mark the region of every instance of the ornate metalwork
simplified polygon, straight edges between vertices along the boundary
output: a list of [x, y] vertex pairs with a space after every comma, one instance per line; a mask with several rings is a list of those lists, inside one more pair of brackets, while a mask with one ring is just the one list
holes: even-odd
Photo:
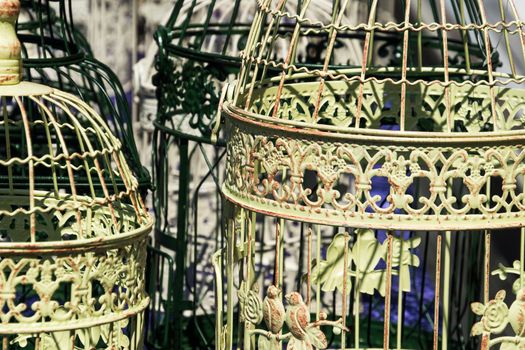
[[[227, 246], [215, 255], [224, 261], [224, 279], [218, 279], [216, 288], [224, 315], [217, 315], [218, 349], [293, 348], [307, 349], [346, 348], [420, 349], [481, 348], [520, 349], [524, 343], [520, 323], [525, 255], [525, 240], [523, 196], [524, 76], [519, 73], [517, 62], [525, 63], [524, 25], [512, 0], [494, 1], [496, 10], [488, 20], [486, 4], [481, 0], [402, 2], [399, 18], [389, 18], [380, 9], [387, 1], [367, 1], [353, 19], [345, 16], [353, 10], [349, 1], [333, 1], [328, 7], [329, 19], [316, 18], [307, 13], [310, 2], [304, 2], [300, 8], [288, 9], [285, 1], [261, 0], [241, 57], [242, 65], [236, 81], [224, 88], [220, 108], [225, 121], [227, 147], [225, 180], [222, 189], [228, 208], [226, 215]], [[283, 303], [283, 296], [274, 290], [296, 291], [283, 329], [262, 330], [242, 316], [240, 330], [236, 323], [237, 310], [245, 312], [249, 298], [271, 285], [272, 305]], [[505, 303], [505, 290], [490, 301], [491, 275], [518, 277], [508, 287], [519, 295], [509, 308]], [[498, 243], [508, 238], [497, 229], [515, 230], [518, 237], [502, 255], [520, 255], [511, 268], [504, 265], [505, 257], [498, 257]], [[304, 43], [315, 38], [325, 38], [318, 60], [306, 64], [299, 53]], [[310, 320], [340, 320], [340, 329], [329, 336], [319, 329], [308, 335]], [[291, 260], [299, 266], [297, 274], [290, 278], [288, 268]], [[273, 235], [269, 241], [263, 233], [269, 222]], [[502, 260], [501, 267], [491, 272], [491, 262]], [[290, 234], [290, 226], [300, 227], [300, 235]], [[499, 69], [501, 55], [511, 63]], [[282, 344], [287, 331], [294, 342]], [[494, 41], [496, 36], [502, 42], [498, 52]], [[462, 312], [475, 300], [470, 314]], [[515, 336], [504, 334], [510, 324]], [[300, 241], [299, 249], [292, 249], [290, 244]], [[274, 305], [278, 319], [282, 308]], [[514, 42], [519, 52], [510, 49]]]
[[[143, 314], [150, 300], [145, 292], [145, 270], [147, 237], [154, 223], [140, 197], [138, 183], [126, 161], [121, 141], [113, 135], [103, 118], [85, 102], [71, 94], [43, 85], [20, 81], [21, 71], [21, 44], [17, 40], [14, 28], [20, 8], [19, 0], [1, 0], [0, 5], [0, 68], [2, 79], [0, 86], [0, 109], [2, 117], [0, 123], [0, 175], [5, 182], [0, 192], [0, 335], [3, 349], [55, 349], [102, 348], [142, 349]], [[78, 179], [87, 179], [87, 184], [77, 183]]]

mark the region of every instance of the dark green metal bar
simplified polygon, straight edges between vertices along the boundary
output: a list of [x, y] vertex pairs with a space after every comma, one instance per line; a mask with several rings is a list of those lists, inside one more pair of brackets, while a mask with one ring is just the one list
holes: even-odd
[[175, 273], [174, 300], [175, 306], [174, 313], [174, 334], [175, 344], [182, 342], [183, 315], [184, 295], [184, 285], [185, 265], [187, 238], [188, 211], [190, 170], [189, 157], [189, 140], [180, 137], [179, 142], [180, 162], [179, 185], [178, 203], [177, 214], [177, 225], [176, 246], [172, 248], [176, 251], [175, 262]]

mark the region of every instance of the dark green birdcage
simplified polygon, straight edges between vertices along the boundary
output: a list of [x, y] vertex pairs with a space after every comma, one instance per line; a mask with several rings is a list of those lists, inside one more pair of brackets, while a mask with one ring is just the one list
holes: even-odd
[[[131, 123], [131, 117], [127, 97], [117, 77], [110, 68], [91, 56], [91, 49], [82, 33], [76, 29], [73, 20], [72, 0], [49, 0], [41, 1], [27, 0], [22, 2], [23, 19], [18, 22], [17, 29], [21, 41], [23, 45], [24, 65], [24, 73], [27, 80], [46, 84], [79, 95], [101, 114], [107, 121], [115, 135], [123, 141], [124, 151], [129, 163], [143, 190], [150, 188], [150, 176], [146, 169], [141, 166], [135, 143]], [[79, 184], [88, 183], [79, 179]]]
[[148, 345], [158, 349], [183, 343], [191, 348], [212, 346], [214, 337], [213, 294], [213, 284], [210, 278], [211, 267], [208, 256], [222, 245], [221, 225], [220, 221], [221, 203], [218, 184], [221, 177], [220, 161], [224, 153], [222, 140], [212, 145], [211, 134], [223, 85], [240, 67], [239, 53], [245, 42], [256, 3], [252, 1], [233, 1], [189, 1], [177, 0], [167, 23], [156, 30], [155, 37], [159, 47], [155, 65], [157, 72], [152, 81], [157, 89], [158, 111], [154, 124], [153, 147], [153, 175], [155, 187], [155, 210], [157, 218], [155, 241], [155, 249], [151, 249], [152, 261], [174, 259], [169, 277], [173, 279], [173, 289], [169, 288], [169, 280], [159, 277], [165, 265], [158, 263], [158, 269], [150, 274], [150, 293], [157, 295], [150, 309], [147, 334]]

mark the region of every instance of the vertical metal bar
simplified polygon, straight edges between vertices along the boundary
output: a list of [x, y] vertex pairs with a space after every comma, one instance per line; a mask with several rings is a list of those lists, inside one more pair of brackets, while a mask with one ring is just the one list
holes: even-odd
[[448, 329], [450, 309], [450, 291], [449, 287], [450, 281], [451, 257], [451, 251], [450, 253], [451, 245], [451, 231], [446, 231], [445, 234], [444, 267], [443, 280], [443, 310], [442, 333], [442, 340], [441, 349], [446, 350], [448, 347]]
[[[298, 23], [295, 26], [290, 42], [290, 47], [288, 50], [284, 63], [288, 66], [292, 61], [292, 54], [297, 43], [300, 37], [299, 31], [302, 24]], [[274, 108], [272, 113], [272, 117], [275, 118], [279, 109], [280, 104], [280, 100], [283, 88], [287, 73], [287, 70], [283, 70], [280, 79], [276, 94]], [[300, 15], [300, 17], [303, 17], [310, 4], [311, 0], [305, 0], [305, 3]]]
[[[321, 310], [321, 288], [320, 279], [317, 279], [316, 290], [316, 319], [319, 319], [319, 317]], [[317, 239], [316, 252], [316, 258], [319, 263], [321, 260], [321, 232], [320, 227], [318, 224], [316, 227], [317, 232], [317, 236], [316, 241]]]
[[[406, 105], [406, 92], [407, 86], [406, 82], [407, 74], [408, 48], [409, 30], [405, 28], [403, 35], [402, 63], [402, 82], [401, 89], [400, 112], [400, 127], [401, 131], [405, 131]], [[410, 20], [410, 0], [406, 0], [405, 7], [404, 24], [406, 28]]]
[[[355, 263], [356, 272], [355, 276], [354, 301], [354, 310], [357, 310], [354, 313], [354, 338], [355, 348], [359, 350], [360, 344], [360, 321], [359, 314], [358, 310], [360, 309], [360, 292], [361, 286], [360, 271]], [[361, 245], [357, 245], [357, 248], [354, 244], [355, 249], [357, 249], [357, 253], [356, 256], [358, 257], [362, 256], [360, 251]], [[355, 230], [354, 232], [354, 238], [355, 236]]]
[[[371, 38], [371, 32], [367, 31], [365, 38], [363, 49], [363, 53], [361, 69], [360, 79], [358, 100], [355, 123], [355, 128], [359, 128], [362, 109], [363, 99], [364, 82], [366, 74], [370, 42]], [[373, 0], [370, 10], [368, 22], [368, 29], [374, 26], [375, 19], [378, 0]]]
[[[11, 151], [10, 130], [8, 113], [7, 108], [7, 100], [5, 96], [1, 96], [3, 120], [5, 125], [5, 137], [6, 155], [7, 159], [12, 159]], [[9, 186], [9, 191], [12, 192], [13, 190], [13, 179], [12, 166], [10, 163], [7, 167]], [[53, 166], [53, 173], [55, 173], [55, 169]], [[54, 163], [51, 159], [51, 163], [54, 164]]]
[[[525, 64], [525, 38], [522, 27], [518, 25], [517, 28], [521, 45], [521, 47], [523, 62], [521, 63]], [[520, 21], [520, 17], [515, 4], [514, 0], [509, 0], [509, 1], [515, 21]]]
[[[343, 282], [342, 305], [342, 323], [343, 329], [341, 333], [342, 337], [341, 340], [341, 350], [346, 349], [346, 330], [345, 332], [346, 324], [347, 298], [348, 298], [347, 291], [348, 286], [347, 285], [348, 263], [348, 252], [349, 248], [348, 246], [349, 236], [345, 231], [344, 244], [344, 256], [343, 261], [344, 265], [343, 272]], [[357, 344], [355, 348], [359, 348]]]
[[308, 243], [307, 262], [307, 286], [306, 299], [306, 303], [309, 307], [310, 306], [311, 296], [311, 271], [312, 265], [311, 267], [312, 255], [312, 230], [311, 226], [308, 227], [307, 236]]
[[[514, 63], [513, 54], [510, 45], [509, 32], [507, 27], [503, 26], [502, 30], [504, 35], [506, 49], [513, 78], [516, 78], [516, 68]], [[508, 23], [506, 19], [505, 8], [504, 10], [502, 0], [499, 0], [499, 6], [501, 18], [502, 23]]]
[[[227, 240], [227, 266], [226, 270], [227, 290], [227, 316], [226, 314], [227, 330], [230, 330], [226, 335], [226, 349], [232, 349], [233, 343], [233, 337], [232, 330], [236, 328], [234, 328], [234, 320], [233, 316], [234, 312], [233, 297], [233, 286], [234, 264], [235, 224], [235, 220], [234, 218], [229, 220], [228, 230], [227, 235], [228, 235]], [[234, 217], [235, 217], [235, 213], [233, 213]], [[236, 209], [232, 209], [233, 211]]]
[[[484, 296], [484, 304], [486, 305], [489, 301], [489, 292], [490, 292], [489, 288], [490, 266], [490, 242], [491, 236], [490, 231], [486, 230], [484, 236], [485, 240], [484, 245], [485, 249], [484, 260], [484, 288], [483, 292]], [[489, 350], [490, 333], [484, 332], [482, 335], [481, 350]]]
[[179, 177], [179, 188], [177, 214], [177, 228], [175, 266], [174, 297], [174, 334], [175, 344], [179, 344], [182, 340], [182, 327], [183, 317], [182, 317], [184, 301], [184, 276], [186, 253], [187, 218], [188, 208], [188, 198], [190, 174], [189, 163], [189, 140], [181, 137], [179, 141], [180, 170]]
[[496, 105], [494, 90], [494, 81], [493, 72], [492, 57], [489, 30], [486, 26], [488, 22], [487, 22], [483, 0], [478, 0], [480, 14], [482, 19], [482, 23], [484, 26], [483, 30], [485, 43], [485, 47], [487, 66], [487, 70], [489, 81], [490, 87], [489, 87], [491, 102], [491, 112], [492, 114], [494, 131], [498, 131]]
[[[422, 56], [423, 58], [422, 49], [422, 32], [420, 29], [417, 33], [417, 42], [418, 62], [418, 69], [421, 70], [423, 65], [423, 61]], [[422, 20], [421, 21], [422, 15], [422, 7], [421, 0], [418, 0], [417, 11], [418, 26], [421, 26]]]
[[[465, 59], [466, 73], [469, 74], [471, 73], [470, 57], [469, 53], [468, 32], [468, 31], [463, 29], [462, 32], [462, 38], [464, 47]], [[464, 7], [465, 7], [464, 0], [460, 0], [459, 6], [460, 10], [460, 12], [461, 26], [465, 26], [466, 21], [465, 20], [465, 11]]]
[[439, 308], [440, 304], [441, 278], [441, 265], [442, 243], [442, 235], [438, 234], [436, 246], [436, 260], [435, 264], [436, 268], [435, 275], [435, 280], [434, 303], [434, 313], [433, 336], [433, 350], [438, 350], [439, 330]]
[[524, 288], [523, 287], [523, 275], [525, 272], [525, 227], [521, 227], [520, 244], [520, 289]]
[[398, 293], [398, 311], [397, 309], [398, 315], [396, 335], [396, 344], [397, 350], [401, 350], [402, 342], [402, 337], [403, 315], [403, 303], [402, 305], [403, 292], [402, 290], [403, 276], [401, 272], [401, 268], [403, 260], [403, 245], [404, 241], [402, 238], [400, 241], [401, 245], [400, 248], [399, 267], [398, 269], [399, 273], [398, 284], [399, 282]]
[[219, 249], [212, 257], [212, 264], [214, 268], [215, 278], [215, 286], [216, 290], [215, 297], [216, 312], [215, 333], [215, 350], [222, 350], [222, 344], [221, 344], [223, 329], [223, 298], [222, 300], [223, 293], [222, 272], [221, 268], [222, 264], [222, 255], [223, 249]]
[[274, 272], [274, 285], [278, 287], [282, 286], [281, 265], [281, 257], [280, 259], [281, 251], [281, 242], [283, 219], [277, 219], [275, 233], [275, 249]]
[[[445, 101], [447, 124], [447, 132], [451, 132], [453, 125], [451, 110], [451, 102], [450, 91], [449, 80], [448, 43], [448, 36], [447, 29], [442, 29], [443, 47], [443, 53], [444, 75], [445, 83], [446, 83], [444, 95], [445, 95]], [[444, 27], [446, 24], [446, 10], [444, 0], [440, 0], [441, 18], [441, 23]]]
[[391, 283], [392, 271], [392, 265], [393, 243], [393, 237], [391, 232], [388, 232], [387, 243], [387, 250], [386, 273], [386, 278], [385, 285], [386, 283], [385, 302], [384, 320], [383, 339], [383, 350], [389, 350], [390, 334], [390, 317], [391, 297], [391, 293], [392, 287]]
[[[249, 32], [244, 50], [246, 56], [248, 56], [255, 52], [256, 37], [259, 35], [259, 31], [253, 29], [260, 28], [264, 16], [263, 15], [262, 10], [256, 11], [256, 13], [252, 23], [252, 30]], [[239, 83], [235, 87], [234, 93], [233, 104], [236, 105], [241, 91], [241, 86], [245, 86], [246, 82], [249, 77], [250, 73], [251, 64], [247, 64], [244, 60], [238, 75], [238, 79]], [[259, 2], [259, 7], [265, 6], [269, 6], [271, 4], [271, 0], [266, 0], [263, 2]], [[251, 92], [247, 95], [247, 99], [251, 99]]]
[[[36, 242], [36, 214], [34, 213], [35, 203], [35, 189], [34, 166], [33, 153], [31, 136], [30, 125], [25, 108], [20, 97], [15, 97], [20, 110], [24, 127], [25, 136], [27, 141], [27, 156], [29, 160], [28, 164], [29, 172], [29, 205], [31, 213], [30, 216], [30, 238], [32, 243]], [[80, 224], [79, 222], [76, 223]]]
[[[271, 54], [273, 45], [274, 45], [276, 39], [279, 26], [279, 22], [274, 26], [275, 20], [275, 16], [272, 16], [270, 22], [266, 25], [267, 29], [263, 37], [259, 42], [268, 43], [271, 39], [273, 41], [269, 44], [264, 44], [269, 46], [270, 48], [267, 53], [266, 58], [269, 58]], [[255, 83], [259, 74], [259, 66], [262, 64], [255, 64], [252, 74], [251, 82], [249, 85], [249, 90], [246, 96], [245, 103], [245, 108], [248, 109], [250, 105], [253, 92], [256, 84]], [[257, 59], [261, 59], [264, 52], [264, 47], [261, 47], [258, 55]], [[263, 80], [266, 75], [266, 64], [260, 77], [261, 81]], [[285, 4], [285, 1], [281, 1], [277, 8], [280, 12]], [[256, 19], [259, 18], [260, 14], [259, 13], [256, 15]], [[253, 34], [254, 36], [256, 31], [255, 30]], [[270, 38], [270, 34], [272, 37]], [[252, 35], [252, 33], [249, 34]]]
[[[330, 37], [328, 45], [326, 51], [326, 55], [324, 61], [322, 73], [326, 73], [333, 53], [334, 49], [333, 49], [338, 32], [335, 27], [340, 25], [342, 19], [349, 0], [343, 0], [343, 3], [335, 22], [335, 24], [332, 17], [332, 22], [333, 26], [330, 31]], [[317, 99], [314, 107], [314, 111], [312, 117], [314, 121], [317, 121], [320, 105], [325, 84], [325, 80], [324, 75], [322, 75], [320, 81], [317, 95]], [[334, 15], [336, 13], [339, 0], [335, 0]]]

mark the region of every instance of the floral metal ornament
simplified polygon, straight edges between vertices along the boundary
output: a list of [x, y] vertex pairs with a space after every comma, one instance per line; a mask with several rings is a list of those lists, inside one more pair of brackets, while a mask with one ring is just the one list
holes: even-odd
[[[472, 311], [477, 315], [482, 316], [480, 321], [473, 325], [471, 332], [472, 337], [482, 335], [482, 348], [487, 349], [500, 345], [499, 349], [510, 350], [519, 350], [525, 348], [525, 289], [520, 289], [517, 294], [516, 298], [509, 307], [505, 302], [506, 294], [504, 290], [500, 290], [496, 295], [494, 299], [489, 301], [486, 305], [476, 302], [471, 305]], [[516, 336], [509, 336], [491, 337], [491, 335], [497, 335], [502, 333], [507, 329], [509, 324]]]
[[[351, 279], [353, 275], [359, 282], [359, 292], [373, 295], [375, 289], [384, 297], [385, 289], [386, 269], [377, 269], [379, 262], [387, 260], [387, 241], [380, 243], [376, 237], [373, 230], [365, 229], [356, 230], [357, 239], [352, 249], [347, 256], [347, 267], [343, 266], [345, 246], [349, 241], [344, 237], [349, 237], [347, 233], [337, 233], [327, 250], [327, 259], [322, 261], [312, 269], [312, 283], [321, 283], [323, 292], [336, 291], [343, 292], [344, 273], [346, 270], [346, 294], [350, 293], [352, 289]], [[401, 289], [405, 292], [411, 292], [409, 266], [419, 267], [419, 258], [409, 251], [418, 247], [421, 240], [419, 236], [407, 240], [397, 237], [392, 237], [392, 267], [398, 267], [398, 271], [393, 271], [393, 275], [400, 275], [402, 282]], [[353, 271], [349, 265], [353, 262], [357, 268]]]
[[[153, 222], [141, 198], [138, 183], [126, 161], [122, 143], [113, 135], [104, 119], [82, 99], [49, 86], [21, 81], [21, 47], [14, 30], [20, 8], [19, 0], [0, 0], [0, 173], [5, 184], [0, 190], [0, 336], [3, 349], [141, 349], [144, 312], [149, 302], [145, 289], [146, 245]], [[89, 179], [83, 185], [78, 179]]]

